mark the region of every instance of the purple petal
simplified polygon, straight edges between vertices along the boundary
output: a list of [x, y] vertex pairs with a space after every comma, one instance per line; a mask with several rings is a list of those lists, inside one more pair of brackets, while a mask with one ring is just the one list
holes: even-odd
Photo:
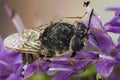
[[118, 42], [120, 43], [120, 35], [118, 38]]
[[109, 80], [119, 80], [120, 78], [120, 70], [118, 69], [114, 69], [114, 70], [108, 79]]
[[12, 12], [9, 8], [7, 4], [6, 5], [5, 3], [4, 8], [9, 18], [10, 17], [11, 19], [12, 13]]
[[[75, 58], [77, 59], [75, 61], [70, 61], [70, 58], [68, 56], [71, 56], [69, 55], [65, 58], [67, 60], [63, 61], [59, 61], [57, 57], [57, 60], [55, 61], [56, 60], [49, 62], [42, 61], [41, 63], [42, 71], [47, 73], [48, 75], [52, 75], [56, 73], [56, 72], [63, 71], [64, 68], [64, 71], [69, 72], [75, 72], [73, 71], [78, 72], [83, 71], [86, 67], [87, 65], [91, 64], [96, 58], [97, 57], [96, 54], [91, 53], [79, 52], [78, 52]], [[75, 66], [71, 65], [71, 62], [75, 63], [74, 64], [74, 65]], [[85, 58], [86, 59], [88, 59], [88, 60], [80, 60]], [[91, 59], [93, 59], [93, 61], [89, 61], [90, 58]], [[76, 70], [77, 67], [78, 70]]]
[[[94, 34], [93, 35], [89, 35], [89, 43], [93, 45], [94, 47], [99, 49], [100, 50], [105, 54], [107, 55], [111, 54], [111, 53], [115, 48], [115, 46], [112, 40], [109, 35], [105, 32], [104, 28], [103, 28], [101, 20], [99, 16], [93, 16], [91, 22], [91, 24], [90, 29], [91, 27], [90, 33]], [[96, 41], [95, 39], [96, 37]]]
[[7, 76], [13, 72], [13, 67], [10, 67], [12, 66], [3, 61], [0, 61], [0, 77], [5, 76]]
[[17, 70], [8, 77], [7, 80], [23, 80], [22, 76], [21, 78], [21, 73], [23, 66], [23, 64], [15, 64], [18, 66]]
[[2, 38], [0, 36], [0, 57], [1, 57], [6, 54], [10, 54], [9, 53], [5, 48], [3, 44]]
[[6, 55], [2, 55], [4, 56], [0, 57], [0, 60], [6, 61], [9, 65], [10, 62], [10, 64], [17, 63], [21, 63], [22, 62], [21, 55], [20, 53], [16, 53], [12, 52], [14, 53], [10, 53]]
[[[108, 55], [113, 54], [111, 53], [115, 50], [115, 46], [112, 40], [108, 34], [106, 33], [92, 32], [96, 38], [98, 40], [95, 40], [91, 35], [89, 38], [89, 42], [95, 47], [102, 51], [102, 53]], [[98, 42], [99, 45], [97, 45]]]
[[116, 49], [118, 49], [120, 52], [120, 43], [118, 43], [118, 46], [117, 44]]
[[27, 68], [27, 70], [26, 70], [24, 75], [26, 78], [29, 77], [35, 73], [38, 68], [38, 67], [39, 66], [34, 63], [30, 64], [29, 64]]
[[120, 17], [119, 16], [115, 16], [111, 21], [107, 22], [104, 26], [104, 28], [107, 32], [120, 33]]
[[[9, 75], [12, 74], [13, 72], [15, 72], [14, 67], [15, 67], [15, 63], [20, 63], [21, 62], [21, 56], [20, 53], [15, 53], [15, 52], [12, 53], [12, 52], [8, 52], [7, 50], [5, 50], [4, 46], [3, 46], [2, 39], [0, 38], [0, 78], [4, 78], [5, 79], [5, 78], [8, 78], [8, 80], [13, 80], [13, 79], [10, 79], [8, 77], [11, 77]], [[12, 76], [12, 75], [11, 76]], [[15, 80], [15, 79], [14, 79]]]
[[14, 62], [19, 55], [19, 53], [10, 53], [10, 54], [0, 57], [0, 67], [1, 71], [0, 69], [0, 75], [3, 76], [10, 74], [13, 70], [13, 68]]
[[107, 25], [106, 24], [105, 29], [107, 32], [120, 33], [120, 27], [116, 26]]
[[[104, 30], [102, 24], [102, 22], [100, 16], [94, 15], [93, 14], [90, 25], [90, 29], [91, 31], [95, 31], [98, 30], [96, 31], [103, 30]], [[87, 27], [88, 25], [88, 21], [83, 21], [84, 25], [85, 23]]]
[[116, 47], [116, 50], [117, 48], [120, 52], [120, 35], [118, 38], [118, 43]]
[[41, 70], [42, 68], [41, 72], [42, 71], [48, 74], [48, 75], [52, 75], [59, 71], [61, 70], [47, 70], [50, 68], [69, 68], [71, 66], [69, 62], [65, 61], [50, 61], [52, 62], [41, 61]]
[[109, 25], [108, 24], [114, 27], [115, 26], [116, 26], [120, 27], [120, 17], [119, 16], [115, 16], [112, 20], [106, 23], [105, 25]]
[[120, 64], [120, 53], [119, 51], [115, 58], [115, 60], [119, 62]]
[[[77, 53], [76, 57], [74, 57], [80, 59], [81, 58], [81, 59], [86, 59], [86, 60], [77, 60], [75, 62], [76, 67], [79, 68], [80, 70], [84, 70], [86, 67], [87, 66], [93, 63], [92, 62], [94, 62], [94, 60], [96, 60], [97, 59], [97, 54], [96, 53], [91, 53], [90, 51], [89, 53], [85, 53], [85, 52], [79, 52]], [[88, 59], [88, 60], [87, 60]]]
[[6, 76], [2, 77], [0, 77], [0, 80], [7, 80]]
[[119, 16], [120, 14], [120, 8], [115, 7], [111, 7], [106, 9], [108, 11], [114, 11], [115, 12], [115, 16]]
[[90, 27], [94, 29], [103, 30], [102, 22], [100, 16], [95, 15], [97, 16], [92, 16], [91, 25]]
[[97, 55], [96, 54], [98, 53], [92, 52], [77, 52], [76, 56], [74, 57], [77, 58], [87, 58], [92, 59], [96, 59]]
[[96, 69], [98, 73], [99, 73], [106, 78], [109, 77], [115, 65], [115, 62], [114, 62], [110, 60], [105, 60], [97, 64], [96, 65]]
[[10, 17], [15, 26], [15, 28], [19, 31], [17, 32], [22, 32], [25, 28], [23, 24], [19, 15], [15, 13], [15, 10], [14, 12], [10, 10], [10, 9], [6, 3], [4, 6], [5, 10], [8, 15], [8, 17]]

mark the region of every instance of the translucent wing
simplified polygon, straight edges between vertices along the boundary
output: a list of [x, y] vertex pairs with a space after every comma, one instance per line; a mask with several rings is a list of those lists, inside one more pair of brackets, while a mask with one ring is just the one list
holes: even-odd
[[6, 38], [5, 37], [4, 43], [5, 47], [11, 50], [17, 51], [25, 53], [36, 53], [41, 52], [39, 51], [43, 49], [41, 48], [43, 48], [39, 39], [40, 35], [42, 35], [42, 34], [44, 31], [47, 26], [48, 28], [48, 25], [42, 25], [42, 26], [31, 29], [26, 29], [24, 32], [20, 33], [15, 33], [11, 35]]
[[6, 38], [5, 37], [4, 44], [4, 45], [6, 48], [14, 50], [22, 48], [23, 43], [24, 45], [23, 40], [24, 40], [22, 36], [22, 34], [16, 33], [15, 33], [11, 35]]

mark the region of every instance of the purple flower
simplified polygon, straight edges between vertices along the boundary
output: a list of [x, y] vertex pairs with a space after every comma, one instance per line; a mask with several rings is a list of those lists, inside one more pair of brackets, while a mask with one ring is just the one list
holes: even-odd
[[26, 70], [24, 76], [26, 77], [23, 79], [27, 79], [31, 76], [34, 75], [35, 72], [39, 70], [49, 75], [52, 75], [56, 73], [56, 72], [60, 72], [60, 74], [59, 74], [52, 79], [53, 80], [70, 80], [73, 75], [78, 74], [79, 74], [84, 71], [86, 67], [94, 62], [94, 60], [97, 60], [97, 55], [93, 53], [90, 53], [81, 52], [77, 53], [77, 54], [75, 58], [70, 58], [70, 57], [69, 53], [66, 57], [62, 57], [50, 59], [50, 63], [49, 61], [41, 60], [37, 60], [36, 62], [29, 65], [28, 66]]
[[107, 33], [102, 25], [102, 23], [99, 16], [95, 16], [92, 18], [92, 22], [91, 27], [94, 29], [90, 31], [92, 32], [90, 33], [94, 34], [95, 38], [96, 36], [96, 40], [92, 37], [94, 36], [90, 36], [89, 42], [96, 48], [98, 49], [99, 56], [98, 61], [96, 64], [96, 68], [97, 72], [101, 74], [103, 77], [108, 78], [111, 74], [114, 68], [118, 63], [118, 62], [113, 55], [119, 54], [118, 53], [116, 47], [111, 38]]
[[116, 47], [116, 48], [120, 53], [120, 35], [118, 38], [118, 43]]
[[[114, 13], [114, 17], [104, 25], [104, 28], [107, 32], [113, 32], [114, 33], [120, 34], [120, 8], [108, 8], [107, 10], [109, 10], [109, 11], [114, 11], [115, 13]], [[118, 43], [116, 47], [116, 49], [117, 51], [113, 51], [113, 53], [114, 53], [115, 57], [114, 58], [119, 64], [120, 65], [120, 37], [118, 37]], [[113, 80], [114, 79], [114, 80], [118, 80], [118, 78], [117, 77], [119, 77], [117, 76], [119, 74], [115, 73], [115, 71], [113, 71], [113, 74], [112, 73], [110, 77], [111, 79], [110, 80]], [[116, 78], [115, 78], [116, 75]], [[116, 55], [115, 54], [116, 54]], [[112, 76], [112, 77], [111, 77]]]
[[[112, 51], [116, 50], [115, 49], [115, 45], [112, 40], [111, 38], [104, 29], [100, 18], [99, 16], [93, 16], [91, 24], [91, 29], [92, 27], [91, 32], [93, 35], [90, 35], [89, 38], [89, 43], [91, 44], [96, 48], [102, 52], [100, 53], [107, 55], [111, 55]], [[94, 35], [96, 37], [96, 41], [94, 37]]]
[[120, 33], [120, 8], [109, 8], [106, 10], [113, 11], [115, 12], [115, 16], [108, 22], [104, 25], [104, 28], [107, 32]]
[[110, 56], [108, 56], [100, 55], [99, 62], [100, 60], [100, 62], [96, 64], [96, 68], [97, 72], [101, 74], [103, 77], [108, 78], [111, 74], [114, 68], [117, 64], [117, 61], [115, 59]]
[[120, 78], [120, 66], [116, 66], [114, 70], [108, 79], [111, 80], [119, 80]]
[[113, 58], [110, 54], [109, 56], [107, 55], [108, 56], [101, 54], [99, 54], [98, 62], [96, 64], [96, 71], [104, 77], [107, 78], [110, 76], [114, 68], [114, 67], [118, 65], [118, 61], [117, 61], [114, 56]]
[[36, 71], [39, 70], [39, 65], [38, 65], [34, 63], [28, 65], [26, 70], [24, 74], [24, 79], [26, 80], [31, 76], [33, 76]]
[[[111, 32], [115, 33], [120, 34], [120, 8], [109, 8], [106, 10], [113, 11], [114, 11], [114, 15], [115, 14], [111, 20], [107, 22], [104, 26], [104, 28], [107, 32]], [[118, 51], [113, 51], [113, 52], [115, 56], [114, 58], [120, 65], [120, 35], [118, 38], [118, 44], [116, 46], [116, 50]], [[115, 55], [115, 54], [116, 54], [117, 55]], [[115, 72], [115, 74], [116, 74], [116, 73]], [[114, 75], [114, 74], [113, 73], [113, 75]], [[115, 78], [115, 80], [116, 80], [116, 79]]]
[[118, 51], [118, 53], [115, 58], [120, 64], [120, 35], [118, 39], [118, 44], [117, 44], [116, 48]]
[[23, 80], [23, 77], [21, 75], [21, 71], [23, 67], [23, 64], [18, 63], [20, 64], [15, 64], [13, 68], [14, 68], [12, 73], [11, 73], [7, 79], [8, 80]]
[[0, 39], [0, 79], [3, 80], [13, 80], [13, 79], [15, 80], [19, 80], [21, 76], [20, 75], [22, 63], [20, 62], [22, 62], [21, 59], [21, 54], [17, 52], [10, 52], [5, 49], [2, 43], [1, 37]]

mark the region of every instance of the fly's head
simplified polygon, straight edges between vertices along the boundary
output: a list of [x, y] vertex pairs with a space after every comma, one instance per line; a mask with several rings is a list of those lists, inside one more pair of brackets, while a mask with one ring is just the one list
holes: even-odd
[[74, 35], [77, 37], [81, 38], [82, 40], [85, 36], [86, 38], [87, 33], [88, 34], [86, 25], [84, 23], [80, 22], [78, 22], [74, 31]]

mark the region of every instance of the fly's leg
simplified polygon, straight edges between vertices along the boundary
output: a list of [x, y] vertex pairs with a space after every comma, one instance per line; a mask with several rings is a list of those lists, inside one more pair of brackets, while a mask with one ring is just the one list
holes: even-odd
[[33, 58], [32, 54], [24, 53], [22, 53], [22, 60], [23, 64], [26, 64], [24, 65], [29, 64], [33, 62]]
[[[64, 18], [77, 19], [81, 19], [86, 16], [86, 15], [89, 11], [88, 10], [81, 16], [73, 16], [63, 17], [58, 20], [60, 21], [64, 20], [62, 19]], [[84, 2], [83, 6], [88, 9], [89, 7], [90, 1], [85, 1], [87, 2]]]
[[24, 53], [22, 53], [22, 63], [25, 64], [27, 63], [26, 54]]
[[[58, 62], [61, 61], [59, 62], [63, 61], [67, 62], [73, 67], [69, 67], [65, 68], [65, 67], [60, 68], [62, 67], [58, 68], [60, 67], [54, 68], [56, 67], [52, 68], [51, 66], [48, 70], [55, 71], [53, 70], [62, 71], [68, 71], [79, 70], [81, 69], [77, 67], [75, 62], [78, 61], [90, 61], [94, 63], [98, 62], [96, 63], [100, 62], [99, 63], [102, 61], [98, 60], [99, 56], [99, 54], [96, 54], [96, 59], [86, 58], [64, 58], [66, 57], [60, 58], [52, 58], [50, 59], [52, 63], [52, 61]], [[56, 64], [57, 64], [57, 63], [56, 62]]]
[[76, 56], [76, 52], [72, 52], [71, 57], [71, 58]]
[[75, 19], [81, 19], [86, 16], [87, 12], [86, 12], [81, 16], [69, 16], [60, 18], [59, 21], [63, 21], [64, 18]]
[[30, 64], [34, 62], [35, 60], [39, 59], [39, 58], [38, 54], [34, 54], [26, 53], [22, 53], [22, 60], [24, 65], [21, 72], [21, 75], [24, 79], [24, 75], [28, 66], [28, 64]]
[[61, 18], [65, 18], [76, 19], [81, 19], [86, 16], [87, 12], [85, 12], [84, 15], [80, 16], [73, 16], [63, 17]]
[[26, 54], [24, 53], [22, 53], [22, 63], [25, 64], [22, 69], [21, 73], [21, 77], [23, 77], [24, 79], [24, 74], [26, 70], [28, 64], [27, 63]]
[[27, 68], [28, 64], [32, 63], [34, 61], [33, 54], [30, 54], [22, 53], [22, 60], [24, 65], [21, 72], [21, 75], [24, 79], [24, 75]]

